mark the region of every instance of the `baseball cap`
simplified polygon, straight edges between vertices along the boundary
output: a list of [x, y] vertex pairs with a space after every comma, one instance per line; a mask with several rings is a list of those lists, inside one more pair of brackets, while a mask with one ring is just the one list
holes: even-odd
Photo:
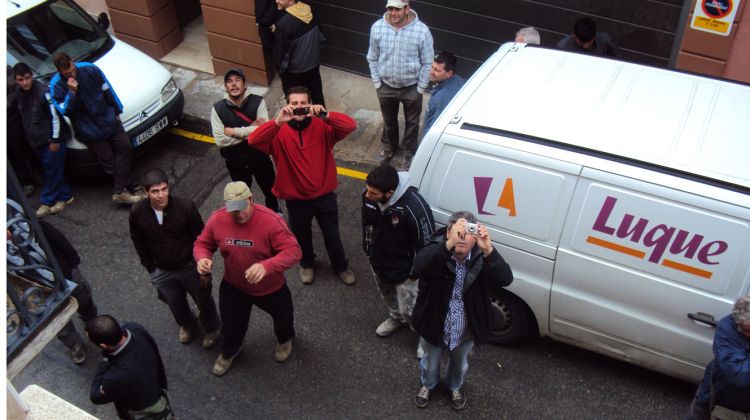
[[227, 184], [224, 190], [224, 194], [225, 206], [228, 212], [239, 211], [245, 210], [248, 204], [247, 199], [252, 197], [252, 193], [246, 183], [242, 181], [237, 181], [235, 182], [231, 182]]
[[246, 80], [244, 72], [240, 69], [238, 68], [232, 68], [228, 70], [227, 70], [224, 75], [224, 82], [226, 83], [228, 79], [231, 75], [236, 75], [242, 78], [243, 81]]
[[401, 8], [408, 6], [408, 0], [388, 0], [387, 5], [386, 3], [386, 8], [390, 7]]

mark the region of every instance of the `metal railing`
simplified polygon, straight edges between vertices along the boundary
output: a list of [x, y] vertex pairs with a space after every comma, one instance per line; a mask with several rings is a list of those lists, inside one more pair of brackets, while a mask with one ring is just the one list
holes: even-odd
[[75, 284], [66, 280], [36, 217], [35, 211], [29, 206], [21, 186], [9, 162], [7, 162], [7, 197], [6, 201], [7, 219], [6, 229], [7, 263], [7, 298], [6, 311], [7, 361], [11, 360], [57, 312], [62, 307], [66, 305]]

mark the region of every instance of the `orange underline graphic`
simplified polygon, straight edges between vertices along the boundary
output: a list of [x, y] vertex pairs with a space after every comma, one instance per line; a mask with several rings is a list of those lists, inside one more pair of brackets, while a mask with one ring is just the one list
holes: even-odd
[[594, 237], [588, 236], [586, 242], [603, 247], [608, 249], [635, 257], [641, 259], [645, 258], [645, 252], [635, 249], [623, 246], [618, 244]]
[[704, 270], [670, 260], [666, 259], [662, 260], [662, 265], [671, 268], [691, 274], [709, 279], [711, 278], [713, 273], [709, 271]]

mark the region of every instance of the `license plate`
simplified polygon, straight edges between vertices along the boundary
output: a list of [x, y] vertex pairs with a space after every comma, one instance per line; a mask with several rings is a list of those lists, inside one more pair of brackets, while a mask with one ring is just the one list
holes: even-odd
[[143, 143], [156, 134], [168, 125], [168, 119], [166, 116], [145, 131], [138, 135], [133, 141], [134, 146], [138, 146]]

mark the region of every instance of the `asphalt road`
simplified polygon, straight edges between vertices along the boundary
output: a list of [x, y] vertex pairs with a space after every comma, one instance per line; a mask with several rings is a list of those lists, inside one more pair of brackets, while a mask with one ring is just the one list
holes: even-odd
[[[320, 238], [315, 245], [318, 252], [315, 284], [306, 287], [300, 283], [296, 267], [286, 274], [294, 299], [297, 336], [291, 358], [281, 365], [273, 360], [274, 339], [269, 315], [255, 309], [241, 354], [227, 375], [218, 379], [210, 371], [220, 349], [205, 350], [200, 347], [200, 335], [188, 345], [178, 344], [176, 326], [166, 306], [159, 301], [144, 268], [140, 265], [128, 234], [127, 209], [110, 204], [111, 182], [100, 177], [72, 182], [77, 201], [62, 213], [49, 218], [74, 244], [83, 258], [82, 271], [91, 283], [100, 313], [111, 313], [122, 321], [135, 321], [144, 325], [158, 341], [166, 367], [172, 404], [181, 419], [319, 418], [456, 418], [447, 401], [447, 391], [437, 391], [429, 408], [416, 409], [412, 399], [419, 386], [415, 335], [404, 328], [385, 340], [375, 335], [375, 327], [387, 317], [360, 246], [359, 199], [363, 181], [341, 176], [338, 191], [342, 235], [351, 266], [359, 281], [353, 287], [342, 284], [331, 270]], [[506, 348], [483, 346], [472, 353], [465, 389], [469, 403], [462, 415], [468, 418], [515, 419], [565, 418], [640, 419], [682, 419], [695, 389], [694, 385], [547, 339], [537, 339], [520, 346]], [[221, 193], [229, 175], [214, 145], [168, 135], [133, 165], [137, 175], [156, 165], [167, 171], [173, 181], [171, 193], [192, 198], [199, 206], [204, 219], [221, 204]], [[116, 418], [113, 406], [95, 406], [88, 400], [88, 389], [100, 354], [88, 343], [88, 361], [80, 368], [70, 361], [67, 350], [55, 339], [13, 382], [19, 391], [34, 382], [102, 419]], [[214, 298], [222, 270], [221, 258], [215, 256]], [[339, 165], [367, 172], [368, 167], [340, 161]]]

